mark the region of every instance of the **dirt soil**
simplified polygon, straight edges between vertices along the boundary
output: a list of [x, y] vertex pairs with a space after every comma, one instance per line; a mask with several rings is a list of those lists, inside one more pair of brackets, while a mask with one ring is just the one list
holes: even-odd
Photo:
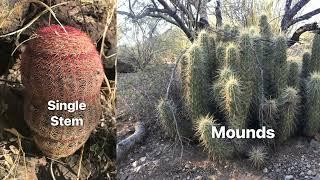
[[[161, 129], [156, 117], [144, 118], [137, 118], [137, 116], [125, 112], [130, 110], [123, 108], [125, 106], [120, 106], [122, 102], [131, 102], [129, 98], [135, 95], [127, 96], [121, 91], [125, 91], [126, 87], [125, 83], [138, 85], [146, 82], [133, 80], [135, 81], [131, 82], [132, 79], [136, 79], [139, 74], [133, 73], [127, 74], [119, 74], [119, 85], [118, 83], [119, 92], [118, 97], [119, 107], [118, 111], [121, 116], [117, 118], [117, 136], [119, 141], [133, 133], [134, 129], [134, 125], [137, 120], [143, 121], [146, 125], [147, 133], [146, 137], [142, 143], [136, 145], [122, 162], [118, 162], [118, 179], [122, 180], [145, 179], [193, 179], [197, 180], [212, 179], [243, 179], [247, 180], [254, 179], [307, 179], [320, 180], [320, 141], [312, 140], [301, 137], [294, 137], [285, 144], [277, 149], [275, 153], [269, 157], [268, 163], [260, 170], [251, 167], [247, 159], [238, 159], [221, 162], [216, 162], [208, 158], [202, 147], [196, 143], [189, 143], [184, 145], [183, 155], [180, 160], [181, 150], [180, 142], [169, 139]], [[161, 78], [169, 77], [169, 73]]]

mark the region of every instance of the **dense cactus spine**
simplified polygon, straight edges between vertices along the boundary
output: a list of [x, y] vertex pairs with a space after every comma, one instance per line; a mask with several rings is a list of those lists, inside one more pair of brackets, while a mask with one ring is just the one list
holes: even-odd
[[319, 121], [320, 114], [320, 110], [319, 112], [320, 106], [320, 72], [315, 72], [311, 74], [310, 78], [307, 82], [306, 90], [307, 106], [306, 113], [307, 117], [306, 128], [306, 134], [310, 136], [313, 136], [320, 131], [320, 119]]
[[218, 70], [218, 73], [217, 80], [213, 82], [212, 86], [212, 90], [213, 98], [218, 104], [223, 104], [223, 98], [220, 93], [223, 91], [223, 88], [226, 83], [230, 77], [235, 75], [235, 74], [229, 67], [225, 67], [222, 69]]
[[274, 57], [272, 58], [274, 59], [273, 76], [275, 84], [274, 87], [276, 89], [272, 90], [275, 92], [274, 96], [277, 97], [279, 97], [282, 91], [287, 85], [287, 77], [288, 72], [287, 67], [287, 55], [286, 49], [287, 51], [287, 46], [285, 37], [281, 36], [280, 36], [276, 38], [273, 53]]
[[[219, 43], [217, 46], [216, 50], [216, 54], [217, 64], [217, 66], [218, 64], [217, 69], [222, 69], [225, 63], [224, 60], [225, 62], [226, 54], [226, 49], [224, 44], [223, 43]], [[217, 72], [214, 74], [217, 75]]]
[[180, 114], [176, 105], [172, 100], [166, 99], [160, 99], [158, 103], [156, 108], [158, 113], [158, 117], [162, 128], [169, 136], [174, 138], [178, 136], [187, 137], [188, 137], [192, 136], [193, 132], [192, 130], [192, 126], [191, 122], [186, 119], [184, 119], [185, 113], [184, 115]]
[[315, 34], [314, 37], [312, 46], [312, 50], [310, 62], [309, 67], [309, 72], [312, 73], [316, 71], [320, 72], [320, 34]]
[[293, 88], [298, 88], [299, 86], [299, 79], [300, 81], [299, 72], [299, 67], [298, 63], [294, 62], [291, 62], [289, 66], [288, 78], [287, 83], [288, 81], [288, 86], [295, 87]]
[[278, 139], [282, 142], [288, 139], [294, 132], [296, 127], [296, 123], [297, 119], [299, 106], [301, 98], [296, 89], [292, 87], [287, 87], [287, 88], [283, 90], [281, 95], [279, 99], [280, 119], [281, 120], [279, 126], [277, 134], [278, 134]]
[[268, 19], [266, 15], [262, 15], [260, 18], [259, 22], [260, 32], [261, 37], [265, 39], [266, 40], [271, 40], [272, 36], [273, 36], [271, 28], [268, 22]]
[[[31, 39], [22, 55], [21, 69], [22, 79], [25, 88], [24, 105], [24, 117], [32, 132], [34, 141], [41, 151], [47, 155], [54, 158], [66, 157], [72, 154], [84, 144], [89, 137], [91, 133], [99, 122], [101, 113], [100, 92], [101, 85], [104, 78], [104, 72], [102, 62], [95, 46], [89, 36], [77, 29], [67, 26], [63, 28], [57, 25], [53, 25], [36, 30], [37, 38]], [[73, 112], [54, 110], [52, 111], [48, 110], [48, 100], [58, 100], [65, 103], [70, 103], [78, 101], [86, 104], [86, 110]], [[83, 125], [77, 126], [55, 126], [51, 125], [50, 121], [53, 116], [68, 118], [78, 118], [83, 120]]]
[[158, 103], [157, 108], [159, 118], [161, 126], [171, 137], [175, 137], [177, 133], [178, 130], [175, 123], [176, 121], [174, 116], [175, 116], [177, 108], [176, 107], [174, 103], [170, 100], [160, 99]]
[[[308, 119], [306, 131], [309, 135], [313, 135], [320, 129], [314, 130], [319, 121], [314, 120], [320, 116], [315, 109], [320, 109], [317, 103], [320, 101], [317, 97], [319, 92], [317, 84], [317, 76], [313, 74], [306, 87], [301, 85], [300, 80], [304, 81], [312, 71], [310, 69], [312, 62], [310, 54], [305, 54], [304, 59], [301, 76], [298, 64], [294, 62], [287, 62], [287, 44], [286, 40], [282, 35], [273, 37], [270, 26], [265, 15], [260, 18], [260, 33], [255, 33], [255, 29], [245, 30], [236, 39], [220, 41], [215, 47], [209, 48], [208, 41], [209, 34], [203, 32], [199, 34], [199, 38], [189, 50], [188, 61], [185, 70], [187, 75], [184, 81], [187, 96], [191, 114], [201, 142], [208, 150], [210, 154], [218, 154], [219, 157], [225, 157], [231, 155], [234, 151], [238, 153], [244, 152], [243, 148], [253, 142], [257, 142], [257, 144], [266, 143], [268, 146], [281, 144], [296, 132], [296, 128], [301, 126], [297, 123], [298, 115], [305, 113], [300, 110], [306, 110]], [[259, 129], [266, 125], [266, 128], [275, 130], [275, 139], [259, 139], [247, 141], [242, 139], [234, 139], [227, 141], [223, 141], [211, 138], [212, 127], [221, 128], [216, 122], [231, 129]], [[266, 149], [254, 148], [250, 153], [250, 159], [256, 167], [260, 167], [266, 159]], [[209, 49], [214, 50], [216, 64], [216, 68], [209, 68]], [[208, 98], [207, 85], [205, 82], [209, 82], [211, 91], [211, 98]], [[302, 104], [307, 104], [308, 108], [301, 107], [301, 101], [305, 98], [307, 103], [302, 102]], [[226, 26], [225, 32], [230, 32], [229, 26]], [[209, 115], [213, 115], [218, 119], [214, 120]], [[214, 74], [210, 80], [210, 73]], [[313, 49], [317, 49], [315, 43]], [[232, 150], [226, 151], [224, 155], [223, 150]], [[313, 108], [309, 108], [311, 103]], [[317, 41], [316, 36], [314, 42]]]
[[205, 31], [201, 31], [198, 36], [198, 43], [200, 46], [202, 50], [202, 55], [206, 64], [207, 70], [210, 75], [209, 80], [211, 81], [213, 78], [215, 74], [213, 73], [216, 68], [217, 70], [218, 66], [216, 58], [216, 50], [215, 52], [216, 46], [215, 39], [213, 35]]
[[235, 44], [232, 43], [228, 45], [226, 52], [226, 56], [224, 66], [228, 66], [232, 68], [230, 69], [236, 70], [240, 63], [239, 60], [239, 54], [237, 50], [237, 48]]
[[275, 94], [274, 89], [275, 89], [274, 84], [274, 76], [273, 72], [274, 62], [274, 58], [272, 53], [273, 51], [272, 44], [273, 46], [273, 36], [270, 25], [269, 25], [267, 17], [263, 14], [260, 18], [259, 24], [261, 39], [261, 55], [259, 55], [262, 66], [263, 71], [264, 93], [267, 99], [268, 98], [275, 98]]
[[252, 148], [249, 152], [249, 159], [251, 162], [253, 167], [257, 168], [258, 169], [262, 168], [262, 166], [266, 163], [267, 159], [267, 156], [268, 154], [265, 147], [261, 146], [256, 146]]
[[199, 116], [207, 114], [208, 111], [209, 113], [209, 97], [210, 87], [208, 83], [209, 82], [210, 74], [208, 74], [206, 65], [208, 64], [206, 62], [202, 55], [203, 52], [198, 44], [194, 44], [191, 48], [189, 52], [190, 54], [190, 61], [188, 64], [188, 75], [190, 79], [188, 88], [190, 89], [189, 94], [189, 100], [192, 120], [195, 121]]
[[223, 109], [226, 115], [227, 124], [228, 124], [230, 128], [239, 129], [244, 129], [246, 126], [247, 115], [249, 108], [249, 104], [243, 91], [243, 88], [239, 79], [233, 75], [231, 75], [226, 81], [224, 85], [223, 85], [219, 94], [222, 98], [222, 100], [220, 104], [220, 108]]
[[310, 68], [311, 54], [307, 52], [303, 54], [302, 64], [301, 77], [303, 78], [307, 78], [309, 76], [310, 72]]
[[220, 129], [220, 125], [216, 123], [216, 121], [212, 116], [206, 115], [208, 116], [201, 116], [196, 122], [196, 133], [198, 136], [201, 143], [213, 158], [217, 158], [220, 159], [225, 158], [229, 158], [233, 156], [235, 150], [233, 145], [225, 139], [213, 138], [212, 137], [212, 129], [213, 127], [217, 127], [217, 129]]

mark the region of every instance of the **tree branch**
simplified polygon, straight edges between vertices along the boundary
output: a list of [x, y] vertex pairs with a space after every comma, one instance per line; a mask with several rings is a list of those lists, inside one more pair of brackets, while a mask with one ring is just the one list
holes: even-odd
[[320, 12], [320, 8], [319, 8], [317, 9], [316, 9], [310, 12], [296, 18], [289, 22], [288, 26], [290, 26], [296, 23], [301, 21], [306, 20], [314, 16], [315, 15], [319, 14]]
[[297, 2], [289, 12], [289, 15], [292, 19], [298, 12], [299, 11], [303, 8], [301, 7], [303, 7], [311, 0], [299, 0], [301, 1]]
[[292, 0], [286, 0], [285, 9], [285, 14], [289, 12], [292, 2]]
[[306, 24], [297, 29], [289, 40], [287, 44], [288, 46], [289, 47], [290, 47], [300, 40], [300, 36], [305, 32], [310, 31], [320, 31], [320, 28], [318, 24], [316, 23], [312, 23], [310, 24]]
[[281, 22], [281, 30], [284, 31], [288, 31], [286, 30], [290, 27], [290, 23], [292, 26], [292, 22], [294, 17], [301, 9], [303, 7], [311, 0], [301, 0], [299, 1], [290, 9], [292, 2], [292, 0], [287, 0], [286, 2], [285, 9], [285, 13]]
[[176, 11], [173, 11], [169, 6], [164, 0], [158, 0], [158, 1], [164, 8], [164, 9], [168, 10], [168, 15], [173, 18], [178, 25], [178, 27], [180, 27], [186, 35], [188, 38], [189, 39], [192, 41], [194, 40], [194, 38], [191, 32], [183, 22], [181, 18], [177, 15]]

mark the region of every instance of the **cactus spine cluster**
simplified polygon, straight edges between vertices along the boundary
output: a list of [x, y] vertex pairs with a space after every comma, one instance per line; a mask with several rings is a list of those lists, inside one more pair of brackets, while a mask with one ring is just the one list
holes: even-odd
[[[183, 95], [192, 115], [191, 120], [194, 124], [199, 139], [209, 153], [221, 157], [226, 157], [241, 152], [241, 146], [253, 142], [237, 139], [233, 139], [228, 141], [211, 138], [212, 126], [216, 127], [225, 126], [230, 129], [259, 129], [265, 126], [275, 130], [275, 139], [266, 142], [275, 145], [283, 143], [298, 131], [299, 115], [305, 113], [307, 117], [305, 132], [310, 135], [315, 135], [320, 129], [319, 113], [320, 105], [320, 40], [319, 35], [315, 35], [311, 56], [307, 52], [303, 57], [303, 65], [301, 73], [298, 63], [287, 61], [287, 42], [285, 37], [281, 35], [274, 36], [266, 16], [261, 16], [259, 27], [260, 33], [249, 33], [257, 31], [252, 27], [250, 31], [244, 29], [238, 37], [226, 41], [219, 35], [215, 38], [208, 32], [201, 32], [198, 40], [195, 41], [186, 54], [182, 64], [183, 84]], [[247, 153], [255, 166], [259, 167], [265, 162], [267, 150], [259, 147], [267, 141], [263, 140], [253, 140], [256, 148]], [[225, 31], [230, 31], [230, 27], [226, 27]], [[301, 82], [307, 82], [304, 88]], [[218, 105], [212, 110], [212, 104]], [[300, 106], [306, 104], [307, 108]], [[271, 148], [271, 146], [265, 146], [265, 148]], [[304, 99], [308, 103], [303, 103]]]
[[302, 76], [306, 78], [302, 83], [301, 89], [303, 95], [304, 115], [306, 116], [305, 133], [310, 136], [314, 136], [320, 132], [320, 122], [319, 118], [320, 114], [319, 112], [320, 104], [319, 105], [320, 99], [320, 61], [320, 35], [315, 33], [312, 46], [311, 56], [309, 53], [305, 53], [303, 57]]
[[212, 138], [212, 127], [217, 127], [218, 130], [220, 126], [212, 116], [206, 115], [207, 116], [202, 116], [198, 118], [195, 125], [196, 129], [196, 133], [198, 136], [201, 143], [208, 151], [212, 158], [216, 158], [220, 159], [225, 158], [231, 158], [234, 152], [234, 148], [232, 144], [225, 139], [220, 139]]
[[299, 86], [299, 66], [297, 62], [291, 62], [289, 66], [288, 78], [287, 82], [288, 86], [295, 87], [293, 88], [298, 88]]
[[306, 91], [307, 95], [307, 104], [306, 113], [307, 117], [306, 130], [306, 134], [312, 136], [313, 136], [320, 131], [320, 123], [319, 116], [320, 118], [320, 113], [319, 108], [320, 110], [320, 103], [319, 105], [320, 99], [320, 74], [319, 72], [315, 72], [310, 75], [310, 79], [307, 83]]

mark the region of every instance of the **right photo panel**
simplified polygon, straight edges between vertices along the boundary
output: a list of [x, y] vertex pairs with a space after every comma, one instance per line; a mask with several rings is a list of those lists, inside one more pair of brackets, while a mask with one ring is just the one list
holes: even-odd
[[223, 179], [283, 179], [287, 180], [300, 179], [320, 180], [320, 1], [315, 0], [119, 0], [117, 14], [118, 33], [117, 86], [117, 178], [121, 180], [164, 179], [216, 180]]

